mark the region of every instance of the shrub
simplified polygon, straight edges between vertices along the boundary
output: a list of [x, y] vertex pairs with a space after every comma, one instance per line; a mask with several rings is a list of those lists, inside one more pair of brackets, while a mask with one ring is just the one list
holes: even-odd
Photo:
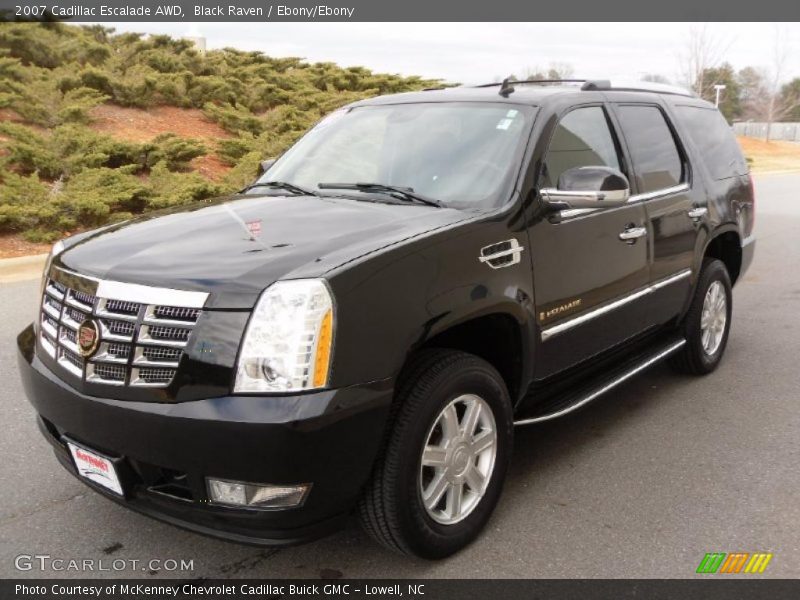
[[204, 114], [210, 119], [218, 123], [227, 131], [236, 134], [240, 132], [248, 132], [257, 135], [264, 130], [264, 123], [246, 107], [239, 106], [239, 107], [228, 104], [220, 105], [216, 105], [212, 103], [206, 103], [204, 107]]
[[123, 106], [146, 108], [154, 105], [157, 97], [157, 74], [152, 70], [140, 65], [134, 66], [115, 76], [111, 81], [112, 95], [114, 102]]
[[[89, 123], [89, 112], [92, 108], [104, 102], [108, 97], [94, 89], [86, 87], [69, 87], [76, 82], [65, 82], [63, 78], [37, 75], [34, 79], [21, 83], [7, 84], [8, 96], [6, 104], [22, 117], [25, 121], [47, 127], [51, 127], [63, 123], [72, 122]], [[67, 90], [62, 92], [62, 86]]]
[[72, 178], [66, 183], [62, 192], [57, 197], [57, 201], [63, 211], [74, 220], [75, 226], [92, 227], [107, 223], [112, 212], [142, 213], [152, 195], [152, 191], [148, 185], [132, 173], [130, 168], [122, 168], [112, 169], [103, 167], [94, 169], [87, 169]]
[[159, 76], [156, 81], [156, 94], [159, 103], [186, 108], [192, 107], [193, 104], [189, 96], [188, 91], [194, 80], [194, 76], [191, 72], [185, 71], [184, 72]]
[[3, 167], [13, 167], [18, 173], [27, 175], [37, 173], [47, 179], [56, 179], [61, 173], [61, 160], [51, 147], [48, 139], [38, 134], [28, 127], [13, 122], [0, 122], [0, 133], [9, 139], [3, 143], [6, 155], [3, 159]]
[[[228, 48], [199, 54], [189, 41], [130, 33], [117, 34], [102, 25], [75, 26], [53, 23], [4, 23], [0, 29], [0, 108], [12, 109], [23, 123], [0, 121], [0, 230], [22, 232], [31, 239], [50, 240], [77, 228], [92, 227], [155, 209], [182, 205], [243, 187], [255, 178], [260, 160], [279, 155], [319, 118], [342, 105], [374, 94], [405, 91], [430, 86], [438, 82], [377, 73], [361, 67], [342, 68], [332, 63], [307, 63], [298, 58], [277, 58]], [[124, 142], [90, 129], [91, 109], [105, 101], [144, 109], [160, 104], [201, 109], [235, 137], [216, 141], [215, 150], [222, 161], [233, 167], [221, 183], [211, 182], [191, 170], [191, 161], [208, 151], [199, 141], [166, 134], [146, 143]]]
[[238, 190], [253, 182], [258, 174], [260, 162], [264, 159], [265, 155], [256, 151], [252, 151], [242, 157], [237, 163], [226, 175], [224, 181], [225, 186], [231, 190]]
[[37, 215], [47, 205], [50, 193], [48, 188], [39, 179], [37, 175], [22, 176], [14, 173], [5, 173], [0, 188], [0, 232], [23, 231], [38, 225]]
[[237, 138], [223, 139], [218, 142], [216, 154], [221, 159], [229, 166], [234, 166], [247, 154], [256, 150], [257, 145], [256, 141], [256, 137], [249, 133], [240, 133]]
[[80, 88], [71, 89], [63, 93], [58, 111], [56, 113], [56, 123], [87, 123], [90, 121], [89, 112], [91, 109], [103, 103], [109, 97], [93, 89], [85, 87], [78, 87]]
[[148, 201], [148, 207], [153, 209], [173, 207], [187, 204], [222, 194], [224, 190], [220, 185], [210, 182], [197, 173], [185, 174], [173, 173], [164, 162], [159, 162], [152, 169], [150, 178], [153, 194]]
[[147, 166], [150, 167], [159, 162], [172, 171], [188, 170], [191, 159], [207, 154], [205, 146], [198, 140], [182, 138], [172, 133], [165, 133], [155, 138], [150, 144], [154, 148], [147, 154]]
[[188, 99], [191, 105], [197, 107], [201, 107], [208, 103], [232, 103], [236, 101], [236, 95], [230, 81], [223, 77], [215, 75], [194, 76], [187, 87], [187, 93]]
[[102, 167], [113, 168], [125, 167], [137, 172], [145, 168], [149, 147], [146, 145], [117, 140], [107, 135], [101, 134], [79, 125], [70, 124], [56, 127], [49, 141], [49, 145], [57, 156], [61, 157], [61, 167], [59, 175], [72, 176], [80, 173], [86, 169]]

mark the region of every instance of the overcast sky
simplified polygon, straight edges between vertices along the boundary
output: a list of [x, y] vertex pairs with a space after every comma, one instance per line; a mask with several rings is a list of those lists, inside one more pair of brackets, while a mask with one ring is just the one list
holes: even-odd
[[[273, 56], [296, 56], [312, 61], [332, 61], [344, 66], [362, 65], [376, 71], [422, 76], [466, 83], [490, 81], [512, 73], [519, 75], [538, 66], [546, 68], [552, 62], [571, 63], [578, 78], [637, 78], [646, 73], [658, 73], [676, 82], [680, 75], [680, 60], [691, 28], [702, 29], [702, 24], [671, 23], [262, 23], [112, 23], [117, 30], [205, 37], [209, 49], [229, 46], [246, 50], [258, 50]], [[724, 51], [724, 58], [738, 69], [750, 65], [768, 67], [772, 62], [776, 32], [789, 41], [790, 58], [787, 65], [787, 78], [800, 76], [800, 24], [738, 23], [716, 23], [706, 25], [709, 34]]]

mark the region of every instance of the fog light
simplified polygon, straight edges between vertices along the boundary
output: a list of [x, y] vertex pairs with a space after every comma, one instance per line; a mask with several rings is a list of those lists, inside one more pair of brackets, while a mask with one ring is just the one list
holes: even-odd
[[207, 478], [209, 502], [220, 505], [259, 508], [290, 508], [302, 504], [310, 488], [310, 484], [288, 486], [278, 485], [256, 484]]

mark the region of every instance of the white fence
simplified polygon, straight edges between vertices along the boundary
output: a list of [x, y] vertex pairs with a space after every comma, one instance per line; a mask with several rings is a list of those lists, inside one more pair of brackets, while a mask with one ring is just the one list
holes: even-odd
[[[800, 142], [800, 123], [794, 122], [790, 123], [772, 123], [770, 133], [770, 139], [775, 140], [782, 140]], [[738, 135], [749, 137], [765, 139], [767, 132], [767, 123], [759, 122], [738, 122], [733, 125], [734, 132]]]

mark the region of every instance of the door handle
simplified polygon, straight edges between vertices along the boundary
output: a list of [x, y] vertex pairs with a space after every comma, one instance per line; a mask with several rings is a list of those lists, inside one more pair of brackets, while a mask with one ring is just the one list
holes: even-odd
[[638, 238], [644, 237], [647, 233], [647, 229], [644, 227], [631, 227], [626, 229], [622, 232], [618, 236], [621, 241], [624, 241], [628, 244], [634, 244]]
[[696, 207], [686, 212], [690, 218], [694, 220], [698, 220], [707, 214], [708, 210], [706, 207]]

